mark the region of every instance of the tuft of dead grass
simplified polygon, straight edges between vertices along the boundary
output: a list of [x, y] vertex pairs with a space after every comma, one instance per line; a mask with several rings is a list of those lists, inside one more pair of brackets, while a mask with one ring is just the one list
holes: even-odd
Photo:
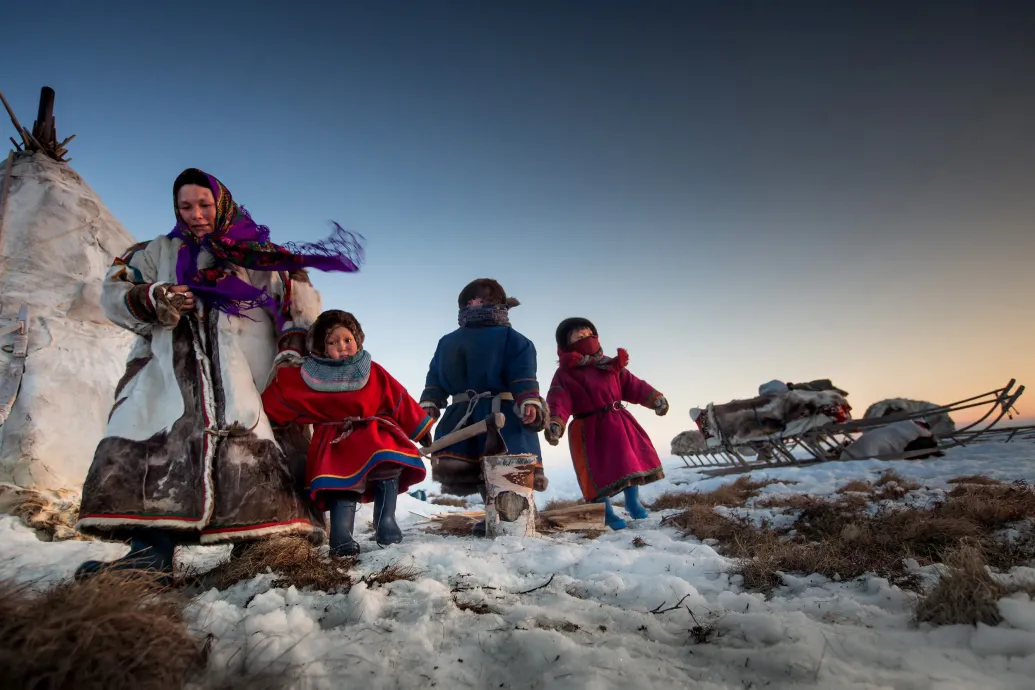
[[836, 494], [857, 493], [870, 493], [873, 489], [873, 483], [860, 479], [854, 479], [847, 482], [836, 490]]
[[45, 492], [6, 485], [0, 485], [0, 512], [8, 513], [21, 519], [23, 523], [36, 531], [38, 537], [44, 541], [80, 540], [87, 541], [93, 539], [79, 533], [74, 527], [78, 519], [79, 504], [78, 495], [71, 491], [63, 490]]
[[403, 565], [399, 562], [387, 565], [380, 569], [361, 578], [360, 581], [365, 583], [371, 588], [385, 585], [393, 582], [402, 581], [414, 581], [424, 572], [415, 567]]
[[649, 543], [645, 541], [642, 537], [636, 536], [632, 541], [632, 545], [636, 548], [643, 548], [649, 546]]
[[944, 561], [949, 568], [948, 572], [943, 574], [934, 588], [917, 602], [914, 613], [915, 623], [927, 622], [933, 625], [976, 624], [981, 623], [994, 626], [1003, 621], [998, 606], [999, 599], [1019, 591], [1035, 594], [1035, 588], [1011, 587], [1000, 583], [989, 572], [982, 549], [970, 544], [964, 543], [946, 554]]
[[1002, 481], [991, 478], [986, 475], [964, 475], [947, 480], [947, 484], [960, 484], [983, 485], [989, 486], [994, 485], [1001, 485]]
[[886, 470], [879, 478], [872, 482], [859, 479], [850, 480], [836, 490], [838, 495], [855, 494], [868, 494], [872, 500], [878, 501], [883, 500], [896, 500], [901, 498], [911, 491], [919, 489], [920, 485], [913, 481], [904, 477], [893, 470]]
[[914, 614], [916, 621], [942, 625], [960, 623], [975, 624], [980, 622], [996, 626], [1001, 620], [997, 604], [1005, 589], [989, 573], [980, 549], [964, 544], [945, 559], [950, 568], [949, 572], [944, 574], [931, 592], [918, 601]]
[[[722, 516], [711, 507], [700, 503], [668, 519], [688, 534], [717, 541], [724, 555], [741, 560], [733, 572], [743, 575], [745, 588], [767, 592], [780, 584], [780, 573], [818, 573], [827, 577], [851, 579], [871, 572], [906, 588], [918, 589], [920, 580], [905, 570], [904, 559], [914, 559], [923, 565], [941, 561], [943, 555], [962, 543], [972, 544], [989, 564], [1003, 570], [1035, 560], [1035, 535], [1030, 532], [1008, 542], [1002, 536], [1002, 529], [1035, 516], [1035, 493], [1026, 486], [1000, 485], [959, 485], [943, 501], [922, 507], [898, 507], [885, 503], [873, 513], [868, 506], [873, 494], [845, 493], [835, 499], [803, 498], [800, 512], [790, 527], [778, 530], [765, 522], [758, 524], [740, 515]], [[901, 487], [894, 478], [883, 485]]]
[[656, 499], [649, 507], [653, 510], [686, 509], [696, 505], [739, 507], [744, 505], [748, 500], [757, 496], [762, 488], [775, 484], [788, 484], [793, 482], [777, 480], [768, 480], [756, 481], [747, 476], [743, 476], [731, 483], [722, 485], [709, 492], [667, 492]]
[[429, 499], [429, 503], [435, 505], [439, 505], [464, 508], [468, 507], [468, 501], [464, 498], [445, 496], [436, 496]]
[[155, 577], [125, 571], [102, 573], [86, 581], [64, 583], [42, 593], [34, 593], [26, 586], [0, 581], [0, 673], [4, 687], [92, 690], [163, 690], [181, 687], [204, 669], [206, 646], [190, 634], [183, 616], [184, 598], [156, 585]]
[[425, 531], [433, 534], [446, 534], [458, 536], [468, 536], [472, 535], [474, 526], [478, 520], [475, 518], [463, 515], [445, 515], [442, 519], [436, 522], [436, 526], [427, 528]]
[[324, 592], [348, 591], [354, 582], [349, 572], [357, 561], [356, 557], [342, 558], [323, 557], [305, 536], [290, 535], [276, 537], [255, 542], [240, 550], [238, 556], [220, 565], [205, 577], [214, 580], [213, 586], [221, 590], [271, 571], [279, 576], [272, 583], [274, 587], [294, 586], [299, 589], [307, 587]]

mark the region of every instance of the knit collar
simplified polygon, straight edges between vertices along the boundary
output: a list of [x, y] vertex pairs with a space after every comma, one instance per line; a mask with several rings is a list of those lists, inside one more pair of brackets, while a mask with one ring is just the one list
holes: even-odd
[[367, 384], [370, 374], [372, 359], [368, 351], [364, 349], [351, 357], [339, 360], [328, 359], [310, 354], [304, 359], [301, 369], [302, 380], [313, 390], [324, 392], [343, 392], [359, 390]]
[[458, 324], [463, 327], [510, 326], [509, 315], [509, 307], [504, 304], [486, 305], [467, 307], [460, 310], [458, 316]]

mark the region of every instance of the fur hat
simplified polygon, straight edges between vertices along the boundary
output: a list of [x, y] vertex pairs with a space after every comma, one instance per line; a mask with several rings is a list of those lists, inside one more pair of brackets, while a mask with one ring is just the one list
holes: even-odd
[[569, 350], [570, 346], [568, 339], [572, 331], [582, 328], [588, 328], [592, 331], [593, 335], [599, 337], [598, 331], [593, 323], [587, 319], [579, 317], [574, 317], [566, 319], [560, 323], [556, 331], [556, 340], [558, 348], [562, 350]]
[[504, 305], [511, 309], [521, 303], [515, 298], [507, 296], [502, 286], [495, 279], [481, 278], [473, 281], [463, 288], [458, 297], [458, 307], [463, 310], [471, 299], [481, 298], [488, 304]]
[[337, 327], [345, 327], [351, 332], [359, 348], [362, 349], [365, 336], [361, 326], [353, 314], [340, 310], [329, 310], [322, 312], [310, 328], [307, 340], [307, 347], [308, 351], [319, 356], [324, 355], [324, 343], [327, 335]]

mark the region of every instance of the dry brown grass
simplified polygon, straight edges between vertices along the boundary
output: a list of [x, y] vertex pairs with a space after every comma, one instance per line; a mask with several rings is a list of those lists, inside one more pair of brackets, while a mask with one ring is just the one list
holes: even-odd
[[445, 515], [440, 521], [436, 521], [435, 526], [427, 528], [425, 531], [432, 534], [447, 534], [457, 536], [471, 536], [474, 526], [478, 520], [475, 518], [462, 515]]
[[291, 535], [257, 541], [241, 551], [240, 555], [222, 564], [206, 575], [206, 580], [213, 581], [212, 585], [221, 590], [271, 571], [279, 576], [272, 583], [274, 587], [294, 586], [299, 589], [307, 587], [325, 592], [348, 591], [353, 582], [349, 572], [356, 562], [356, 558], [331, 558], [321, 555], [317, 549], [310, 544], [306, 537]]
[[868, 494], [872, 500], [896, 500], [901, 498], [911, 491], [919, 489], [920, 485], [913, 481], [902, 476], [893, 470], [887, 470], [879, 478], [872, 482], [856, 479], [847, 482], [836, 490], [836, 494]]
[[37, 531], [37, 535], [45, 541], [82, 540], [93, 540], [76, 531], [75, 527], [78, 517], [79, 504], [77, 495], [72, 492], [63, 490], [46, 492], [3, 485], [0, 489], [0, 512], [7, 513], [19, 518], [28, 526]]
[[[1024, 486], [998, 485], [960, 485], [944, 501], [920, 508], [885, 505], [872, 514], [868, 510], [870, 495], [847, 493], [835, 499], [803, 498], [799, 515], [789, 529], [777, 530], [765, 523], [759, 525], [744, 517], [720, 515], [709, 506], [700, 503], [669, 519], [689, 534], [718, 541], [724, 554], [742, 561], [734, 570], [744, 576], [744, 587], [767, 592], [780, 583], [778, 572], [814, 574], [851, 579], [871, 572], [909, 589], [918, 587], [918, 580], [904, 569], [903, 559], [913, 558], [923, 565], [941, 561], [942, 555], [962, 543], [972, 544], [993, 567], [1004, 569], [1030, 562], [1035, 556], [1035, 534], [1007, 544], [998, 533], [1010, 524], [1035, 516], [1035, 493]], [[903, 486], [892, 478], [884, 486]]]
[[836, 490], [836, 494], [857, 493], [870, 493], [873, 489], [873, 483], [859, 479], [853, 479], [843, 485]]
[[205, 645], [190, 635], [182, 613], [185, 599], [156, 585], [154, 578], [138, 573], [102, 573], [82, 583], [63, 583], [43, 593], [32, 593], [27, 587], [5, 582], [0, 585], [0, 685], [13, 688], [99, 690], [164, 690], [178, 688], [202, 670], [205, 662]]
[[874, 483], [874, 489], [871, 495], [874, 500], [896, 500], [904, 497], [907, 493], [921, 488], [919, 484], [909, 479], [903, 477], [893, 470], [890, 470], [883, 473]]
[[793, 482], [774, 480], [756, 481], [747, 476], [743, 476], [731, 483], [722, 485], [710, 492], [668, 492], [662, 495], [649, 506], [652, 510], [687, 509], [696, 505], [737, 507], [745, 505], [748, 500], [757, 496], [762, 488], [775, 484], [792, 484]]
[[424, 572], [415, 567], [402, 565], [398, 562], [391, 564], [387, 565], [380, 569], [361, 578], [360, 581], [365, 583], [372, 588], [399, 581], [414, 581]]
[[429, 503], [435, 505], [439, 505], [464, 508], [468, 507], [468, 501], [464, 498], [445, 496], [436, 496], [429, 499]]
[[997, 581], [989, 572], [981, 549], [969, 544], [962, 544], [957, 548], [947, 553], [944, 560], [950, 571], [941, 576], [937, 585], [926, 595], [917, 602], [914, 613], [916, 622], [924, 622], [937, 625], [970, 624], [984, 623], [993, 627], [1003, 621], [998, 608], [999, 599], [1026, 588], [1007, 586]]
[[773, 509], [784, 509], [797, 511], [806, 509], [814, 505], [819, 499], [813, 496], [806, 494], [776, 494], [763, 497], [754, 502], [754, 507]]
[[999, 485], [1003, 483], [999, 480], [994, 479], [984, 475], [967, 475], [957, 477], [947, 480], [947, 483], [952, 484], [994, 485]]

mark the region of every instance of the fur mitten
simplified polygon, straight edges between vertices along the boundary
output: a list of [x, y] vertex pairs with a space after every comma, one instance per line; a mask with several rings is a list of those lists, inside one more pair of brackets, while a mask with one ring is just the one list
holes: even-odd
[[185, 294], [170, 291], [164, 286], [155, 286], [153, 293], [153, 299], [157, 320], [160, 325], [169, 329], [175, 328], [179, 321], [181, 314], [181, 309], [186, 299]]
[[666, 415], [669, 409], [669, 404], [667, 400], [664, 396], [659, 396], [654, 402], [653, 406], [656, 414], [659, 416], [663, 416]]
[[564, 430], [563, 426], [559, 423], [555, 421], [551, 421], [545, 430], [544, 435], [545, 439], [549, 444], [554, 446], [558, 445], [560, 438], [563, 436]]
[[534, 491], [539, 492], [545, 491], [549, 484], [549, 482], [545, 475], [544, 471], [542, 467], [536, 467], [534, 471], [534, 480], [533, 487]]

